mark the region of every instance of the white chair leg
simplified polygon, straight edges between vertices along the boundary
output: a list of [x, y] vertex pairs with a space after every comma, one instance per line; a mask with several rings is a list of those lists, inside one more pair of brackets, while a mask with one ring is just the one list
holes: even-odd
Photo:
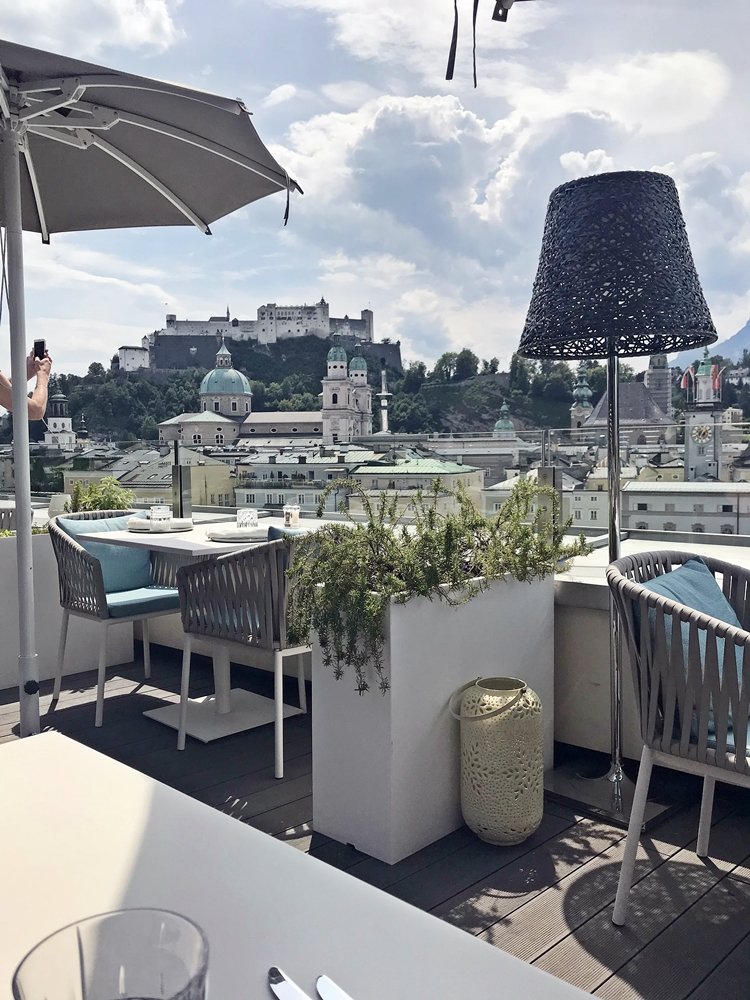
[[302, 654], [298, 654], [298, 691], [300, 707], [303, 713], [307, 713], [307, 696], [305, 683], [304, 664], [304, 658]]
[[151, 676], [150, 645], [149, 636], [149, 624], [148, 619], [142, 619], [141, 623], [142, 627], [143, 654], [144, 664], [144, 678], [148, 680]]
[[697, 843], [696, 851], [697, 857], [706, 857], [708, 854], [708, 847], [711, 828], [711, 823], [715, 782], [714, 778], [707, 776], [704, 778]]
[[638, 848], [653, 764], [653, 755], [651, 750], [644, 746], [641, 759], [627, 835], [612, 918], [614, 925], [624, 926]]
[[283, 769], [284, 765], [283, 756], [283, 659], [281, 651], [276, 650], [274, 654], [274, 692], [275, 726], [274, 730], [275, 740], [275, 778], [283, 778]]
[[177, 747], [178, 750], [185, 750], [189, 686], [191, 659], [191, 646], [192, 642], [190, 634], [185, 634], [184, 640], [180, 698], [180, 704]]
[[55, 700], [59, 699], [61, 691], [61, 686], [69, 620], [69, 611], [63, 608], [61, 627], [59, 639], [58, 654], [54, 681], [53, 698]]
[[101, 727], [103, 720], [104, 692], [106, 673], [108, 626], [107, 622], [102, 622], [100, 628], [99, 653], [97, 690], [95, 725], [97, 727]]

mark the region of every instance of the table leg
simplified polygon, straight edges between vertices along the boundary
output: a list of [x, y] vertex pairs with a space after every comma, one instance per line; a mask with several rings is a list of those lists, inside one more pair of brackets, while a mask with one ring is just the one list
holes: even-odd
[[229, 650], [224, 646], [220, 646], [213, 654], [213, 663], [215, 698], [215, 710], [218, 715], [227, 714], [231, 711], [230, 676], [230, 667]]

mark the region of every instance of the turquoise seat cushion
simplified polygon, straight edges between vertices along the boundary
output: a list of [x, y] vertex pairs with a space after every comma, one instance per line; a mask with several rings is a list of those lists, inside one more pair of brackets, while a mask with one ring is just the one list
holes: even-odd
[[81, 540], [79, 536], [83, 534], [99, 533], [126, 530], [131, 516], [146, 517], [146, 512], [142, 511], [132, 515], [128, 514], [116, 517], [102, 518], [93, 520], [66, 518], [57, 518], [57, 525], [79, 543], [86, 551], [99, 560], [102, 570], [105, 591], [107, 594], [147, 587], [152, 584], [150, 553], [147, 548], [125, 546]]
[[111, 618], [120, 618], [179, 610], [179, 597], [178, 590], [174, 588], [151, 586], [147, 586], [139, 588], [107, 594], [107, 605]]

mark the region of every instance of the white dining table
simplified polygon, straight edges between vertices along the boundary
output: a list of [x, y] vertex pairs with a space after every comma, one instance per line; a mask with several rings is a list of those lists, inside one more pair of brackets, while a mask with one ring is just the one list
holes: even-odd
[[279, 965], [313, 998], [316, 976], [326, 973], [356, 1000], [583, 1000], [585, 993], [460, 930], [302, 852], [57, 733], [47, 733], [0, 746], [0, 854], [3, 858], [3, 905], [0, 909], [0, 1000], [11, 997], [12, 971], [28, 950], [54, 930], [91, 915], [122, 908], [158, 907], [184, 914], [204, 928], [209, 944], [208, 1000], [273, 1000], [266, 981], [269, 966]]
[[[226, 645], [212, 644], [214, 684], [213, 695], [188, 699], [186, 730], [188, 735], [205, 743], [274, 722], [274, 701], [257, 693], [231, 686], [230, 652]], [[215, 515], [211, 515], [211, 520], [199, 522], [190, 530], [157, 532], [138, 530], [80, 533], [78, 541], [90, 541], [160, 552], [175, 556], [183, 562], [229, 553], [264, 543], [265, 537], [250, 541], [242, 538], [226, 541], [214, 541], [207, 536], [215, 529], [231, 529], [231, 519], [223, 516], [219, 524]], [[179, 726], [179, 703], [170, 701], [163, 706], [145, 711], [145, 716], [176, 730]], [[284, 527], [284, 518], [276, 516], [262, 516], [258, 528]], [[312, 531], [331, 521], [316, 519], [303, 519], [301, 527]], [[285, 703], [283, 710], [284, 718], [300, 714], [302, 709]]]

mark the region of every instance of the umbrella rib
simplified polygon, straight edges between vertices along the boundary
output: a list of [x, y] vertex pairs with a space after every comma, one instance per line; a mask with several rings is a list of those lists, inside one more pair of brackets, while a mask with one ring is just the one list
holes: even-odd
[[[287, 184], [286, 176], [279, 174], [255, 160], [229, 148], [206, 138], [198, 136], [186, 130], [131, 113], [122, 111], [117, 111], [118, 121], [142, 128], [152, 130], [190, 144], [225, 159], [253, 172], [278, 185], [279, 189], [287, 189]], [[298, 187], [297, 183], [290, 178], [292, 185]]]
[[44, 208], [32, 156], [29, 147], [28, 142], [24, 138], [21, 148], [26, 164], [34, 199], [40, 226], [42, 242], [46, 244], [50, 243], [50, 236], [45, 217]]
[[130, 170], [151, 186], [175, 207], [189, 220], [206, 235], [211, 235], [209, 226], [183, 201], [169, 188], [146, 169], [116, 147], [94, 133], [87, 132], [87, 130], [78, 130], [80, 134], [89, 140], [90, 145], [96, 146]]

